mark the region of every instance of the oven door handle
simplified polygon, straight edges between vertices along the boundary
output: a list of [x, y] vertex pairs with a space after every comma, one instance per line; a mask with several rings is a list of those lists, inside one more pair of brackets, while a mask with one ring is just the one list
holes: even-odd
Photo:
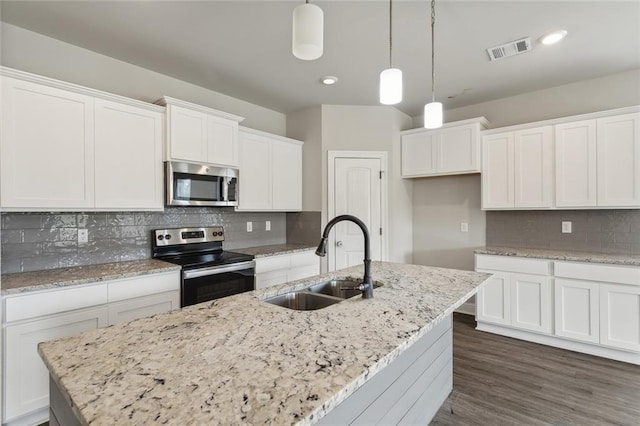
[[183, 272], [184, 279], [188, 279], [201, 277], [205, 276], [237, 271], [245, 269], [255, 268], [255, 261], [248, 261], [225, 266], [216, 266], [194, 270], [188, 270]]

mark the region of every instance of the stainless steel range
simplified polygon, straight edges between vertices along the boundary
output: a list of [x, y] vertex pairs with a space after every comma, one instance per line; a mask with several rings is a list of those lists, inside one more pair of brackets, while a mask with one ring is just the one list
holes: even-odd
[[182, 266], [181, 291], [181, 307], [192, 305], [248, 291], [255, 290], [255, 265], [254, 256], [223, 250], [224, 230], [220, 225], [215, 227], [162, 229], [152, 231], [153, 249], [152, 257]]

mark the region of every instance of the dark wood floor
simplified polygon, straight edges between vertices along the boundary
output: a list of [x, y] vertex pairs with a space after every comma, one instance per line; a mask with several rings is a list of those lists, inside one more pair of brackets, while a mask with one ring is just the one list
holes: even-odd
[[640, 366], [633, 365], [486, 333], [475, 330], [475, 322], [473, 316], [454, 314], [454, 389], [433, 420], [432, 425], [626, 425], [640, 426]]

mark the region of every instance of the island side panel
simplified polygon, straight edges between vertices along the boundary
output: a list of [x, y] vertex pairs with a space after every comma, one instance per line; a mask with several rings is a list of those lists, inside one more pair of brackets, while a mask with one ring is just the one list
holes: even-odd
[[428, 424], [452, 390], [453, 382], [452, 347], [453, 338], [452, 331], [452, 316], [448, 315], [424, 336], [335, 408], [319, 420], [318, 424], [323, 425], [348, 424], [369, 424], [381, 422], [387, 424], [411, 424], [417, 421], [421, 424]]
[[76, 415], [72, 410], [70, 401], [59, 387], [55, 380], [50, 375], [49, 398], [49, 424], [52, 426], [80, 426], [81, 424]]

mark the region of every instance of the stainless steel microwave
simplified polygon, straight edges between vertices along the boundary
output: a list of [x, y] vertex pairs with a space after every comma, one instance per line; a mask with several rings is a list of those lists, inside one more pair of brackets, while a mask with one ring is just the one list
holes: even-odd
[[199, 164], [178, 162], [166, 162], [166, 206], [238, 206], [238, 179], [239, 173], [238, 169]]

